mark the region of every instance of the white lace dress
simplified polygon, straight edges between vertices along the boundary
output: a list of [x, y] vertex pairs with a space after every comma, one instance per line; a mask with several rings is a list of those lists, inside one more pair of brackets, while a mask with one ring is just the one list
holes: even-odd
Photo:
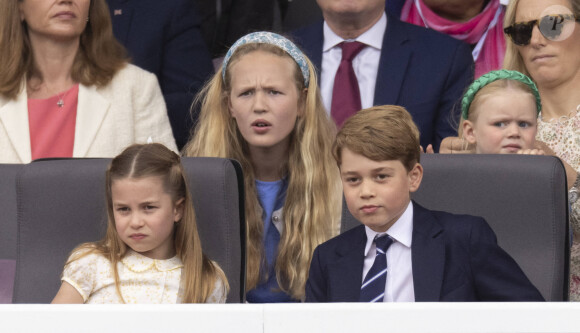
[[[580, 112], [576, 112], [573, 116], [567, 117], [563, 117], [549, 121], [543, 121], [540, 113], [538, 120], [538, 130], [536, 139], [545, 143], [555, 152], [558, 157], [565, 161], [578, 172], [580, 172]], [[571, 206], [570, 217], [571, 227], [575, 236], [571, 251], [570, 274], [570, 300], [575, 301], [580, 301], [580, 200]]]

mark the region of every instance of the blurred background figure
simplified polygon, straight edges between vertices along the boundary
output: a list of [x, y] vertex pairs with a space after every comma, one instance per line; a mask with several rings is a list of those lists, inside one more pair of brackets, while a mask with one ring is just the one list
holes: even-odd
[[324, 19], [294, 32], [296, 40], [320, 72], [320, 86], [324, 104], [339, 127], [345, 119], [362, 108], [388, 104], [403, 106], [408, 110], [421, 133], [421, 144], [424, 148], [431, 144], [437, 152], [441, 140], [449, 135], [456, 135], [456, 130], [451, 124], [450, 119], [459, 120], [459, 109], [455, 108], [465, 89], [473, 80], [473, 62], [468, 45], [440, 33], [406, 23], [385, 14], [385, 0], [316, 0], [323, 13]]
[[[315, 1], [310, 0], [210, 0], [195, 0], [202, 18], [201, 23], [201, 28], [204, 38], [213, 58], [221, 58], [232, 44], [241, 37], [250, 32], [265, 30], [279, 32], [287, 32], [314, 22], [322, 18], [322, 14]], [[220, 61], [215, 64], [219, 67]]]
[[172, 129], [179, 148], [183, 147], [189, 137], [191, 129], [196, 120], [197, 112], [191, 115], [190, 107], [195, 96], [213, 72], [213, 67], [210, 56], [201, 34], [199, 17], [193, 0], [165, 0], [161, 2], [157, 0], [107, 0], [113, 25], [113, 31], [115, 36], [127, 49], [133, 64], [153, 73], [157, 76], [165, 100]]
[[505, 52], [505, 39], [503, 33], [503, 19], [505, 12], [505, 7], [500, 4], [501, 0], [386, 0], [387, 12], [395, 17], [399, 17], [402, 21], [429, 28], [449, 35], [471, 45], [472, 53], [475, 63], [475, 78], [490, 71], [501, 69]]
[[59, 1], [29, 0], [8, 0], [0, 2], [0, 92], [0, 163], [27, 163], [34, 159], [53, 157], [114, 157], [131, 143], [159, 142], [176, 151], [176, 148], [164, 102], [155, 76], [127, 63], [124, 48], [114, 39], [108, 10], [105, 0], [81, 0]]

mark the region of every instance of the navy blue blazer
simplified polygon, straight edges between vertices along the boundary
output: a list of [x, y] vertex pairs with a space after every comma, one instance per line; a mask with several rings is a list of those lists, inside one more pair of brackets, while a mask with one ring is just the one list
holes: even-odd
[[[409, 111], [421, 134], [420, 143], [425, 148], [428, 144], [432, 144], [437, 152], [443, 138], [457, 135], [456, 128], [460, 113], [459, 103], [464, 91], [472, 81], [474, 66], [470, 48], [467, 44], [435, 31], [402, 22], [396, 18], [388, 16], [387, 27], [382, 46], [377, 79], [375, 88], [373, 105], [381, 105], [390, 104], [403, 106]], [[316, 67], [321, 69], [323, 38], [323, 21], [293, 32], [293, 36]]]
[[404, 5], [406, 1], [404, 0], [388, 0], [385, 5], [385, 9], [386, 13], [390, 15], [398, 18], [401, 16], [402, 8]]
[[195, 122], [190, 113], [190, 108], [194, 97], [213, 72], [213, 66], [210, 55], [200, 32], [200, 23], [198, 18], [194, 1], [190, 0], [107, 0], [111, 14], [114, 36], [127, 48], [133, 64], [153, 73], [157, 76], [167, 106], [169, 118], [178, 147], [182, 148], [189, 138], [190, 130]]
[[[412, 265], [415, 302], [442, 301], [544, 301], [543, 297], [531, 283], [514, 260], [497, 245], [496, 236], [483, 218], [466, 215], [456, 215], [444, 212], [430, 211], [413, 202]], [[358, 302], [362, 280], [365, 247], [367, 238], [362, 224], [318, 246], [314, 252], [306, 288], [306, 302]]]

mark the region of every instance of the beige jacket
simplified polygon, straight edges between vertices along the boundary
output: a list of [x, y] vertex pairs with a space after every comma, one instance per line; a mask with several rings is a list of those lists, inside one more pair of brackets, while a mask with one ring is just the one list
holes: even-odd
[[[137, 143], [146, 143], [149, 137], [154, 142], [162, 143], [172, 150], [178, 152], [168, 118], [165, 104], [156, 76], [133, 65], [128, 65], [115, 75], [113, 79], [106, 87], [100, 88], [79, 85], [79, 91], [73, 157], [114, 157], [130, 144]], [[26, 88], [13, 101], [0, 96], [0, 163], [27, 163], [31, 161], [31, 153]]]

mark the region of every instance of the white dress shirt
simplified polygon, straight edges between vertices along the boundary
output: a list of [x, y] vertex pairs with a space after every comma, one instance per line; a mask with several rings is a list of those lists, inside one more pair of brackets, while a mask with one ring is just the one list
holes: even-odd
[[[347, 41], [358, 41], [367, 45], [352, 61], [354, 71], [357, 78], [360, 92], [362, 109], [368, 108], [373, 106], [376, 81], [378, 70], [383, 39], [387, 24], [387, 18], [384, 12], [382, 17], [368, 30], [353, 40]], [[345, 41], [344, 39], [334, 33], [325, 21], [323, 25], [323, 33], [324, 35], [320, 82], [321, 92], [325, 108], [330, 114], [334, 79], [342, 58], [342, 50], [339, 44]]]
[[[412, 268], [412, 256], [411, 249], [413, 226], [413, 206], [411, 201], [409, 204], [405, 211], [397, 221], [386, 232], [394, 241], [386, 252], [388, 269], [387, 273], [384, 302], [415, 302]], [[362, 280], [364, 279], [374, 262], [376, 254], [376, 247], [373, 241], [376, 235], [383, 235], [384, 233], [378, 233], [365, 226], [367, 238]]]

